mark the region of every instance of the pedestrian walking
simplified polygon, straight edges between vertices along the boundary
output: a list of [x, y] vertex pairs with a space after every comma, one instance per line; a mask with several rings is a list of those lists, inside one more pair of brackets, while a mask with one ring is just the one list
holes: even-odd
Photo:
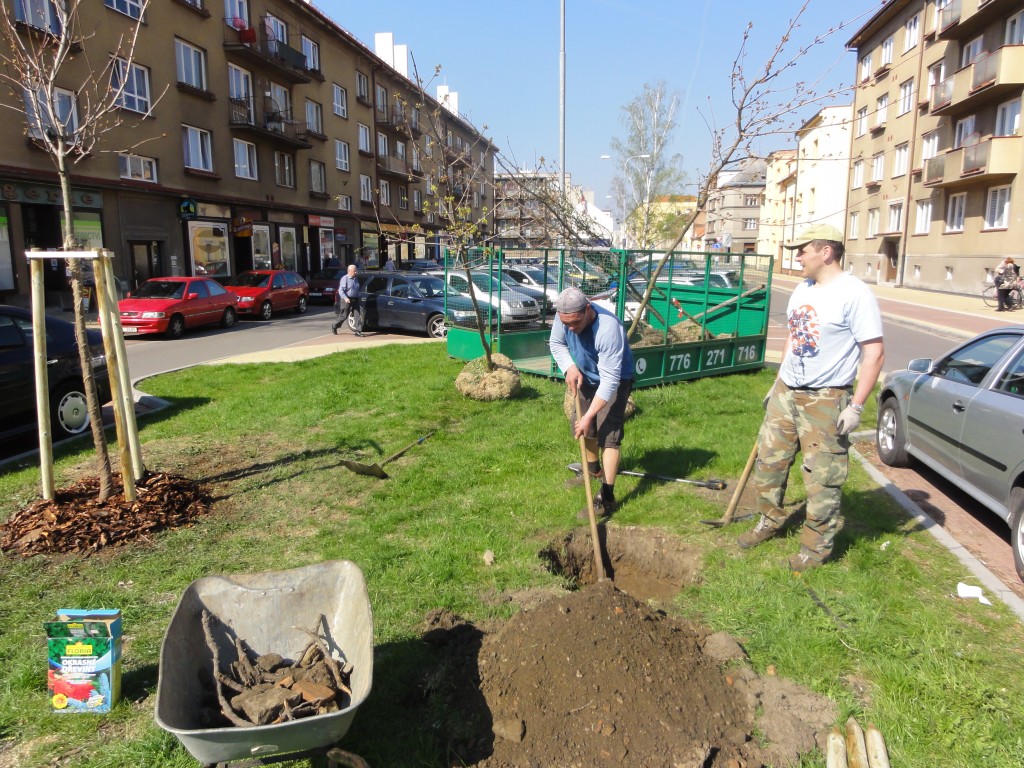
[[800, 552], [789, 559], [790, 570], [801, 572], [821, 565], [832, 556], [835, 536], [842, 526], [841, 490], [848, 474], [849, 435], [859, 424], [862, 411], [882, 369], [884, 357], [881, 316], [874, 295], [862, 281], [842, 269], [843, 235], [835, 227], [819, 224], [806, 230], [795, 242], [785, 244], [802, 267], [804, 280], [794, 290], [787, 307], [788, 333], [778, 377], [764, 400], [765, 416], [758, 438], [757, 461], [751, 480], [760, 516], [755, 528], [737, 538], [740, 548], [752, 548], [778, 535], [788, 516], [782, 508], [789, 474], [798, 451], [802, 451], [802, 473], [807, 495], [805, 518], [800, 538]]
[[[615, 509], [614, 486], [619, 467], [621, 441], [623, 437], [626, 405], [632, 389], [634, 367], [632, 354], [623, 325], [613, 313], [592, 303], [578, 288], [567, 288], [558, 295], [553, 305], [557, 314], [552, 323], [549, 346], [558, 367], [564, 374], [568, 391], [574, 395], [579, 390], [582, 414], [577, 413], [574, 403], [571, 416], [571, 428], [575, 438], [584, 437], [587, 466], [582, 469], [602, 479], [601, 489], [594, 499], [595, 511], [599, 516], [609, 516]], [[590, 514], [585, 506], [577, 517], [585, 520]]]
[[1019, 266], [1015, 264], [1014, 259], [1007, 255], [994, 270], [993, 278], [997, 295], [997, 312], [1007, 311], [1013, 309], [1010, 295], [1011, 289], [1018, 285], [1019, 273]]
[[338, 305], [338, 318], [332, 326], [332, 333], [337, 335], [339, 328], [347, 322], [349, 315], [354, 313], [354, 334], [360, 337], [364, 335], [362, 331], [364, 316], [360, 303], [360, 284], [358, 279], [356, 266], [353, 264], [348, 267], [345, 275], [341, 278], [336, 295], [336, 301]]

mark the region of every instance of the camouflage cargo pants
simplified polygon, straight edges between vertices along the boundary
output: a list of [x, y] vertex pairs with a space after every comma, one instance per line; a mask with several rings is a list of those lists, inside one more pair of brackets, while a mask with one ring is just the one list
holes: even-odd
[[817, 560], [825, 560], [831, 555], [835, 536], [842, 526], [840, 510], [841, 490], [848, 474], [849, 438], [837, 434], [836, 423], [840, 414], [850, 401], [850, 390], [843, 388], [816, 390], [792, 390], [780, 384], [779, 393], [770, 398], [759, 436], [758, 457], [751, 483], [757, 495], [757, 511], [778, 527], [785, 522], [786, 516], [782, 509], [790, 471], [798, 451], [802, 452], [802, 475], [807, 494], [806, 516], [801, 535], [801, 551]]

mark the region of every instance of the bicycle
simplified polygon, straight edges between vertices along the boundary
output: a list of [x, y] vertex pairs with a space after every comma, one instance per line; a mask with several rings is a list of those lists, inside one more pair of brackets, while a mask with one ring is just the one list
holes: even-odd
[[[1021, 308], [1024, 303], [1024, 292], [1022, 292], [1021, 282], [1019, 279], [1009, 290], [1007, 298], [1007, 302], [1009, 309], [1014, 310]], [[999, 302], [997, 297], [995, 285], [985, 285], [981, 294], [984, 304], [988, 307], [997, 307]]]

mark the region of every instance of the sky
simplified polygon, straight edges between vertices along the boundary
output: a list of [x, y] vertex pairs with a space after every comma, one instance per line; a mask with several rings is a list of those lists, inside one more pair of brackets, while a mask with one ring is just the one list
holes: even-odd
[[[628, 133], [622, 122], [622, 107], [641, 93], [645, 84], [663, 83], [681, 97], [671, 152], [683, 155], [683, 167], [694, 182], [710, 160], [711, 138], [706, 119], [711, 113], [719, 123], [730, 118], [730, 71], [748, 24], [753, 24], [745, 53], [748, 72], [764, 63], [802, 3], [797, 0], [565, 0], [565, 168], [575, 185], [594, 190], [597, 207], [612, 208], [610, 181], [620, 171], [617, 160], [603, 160], [613, 138], [626, 139]], [[393, 32], [395, 45], [407, 45], [419, 73], [426, 81], [440, 65], [438, 80], [459, 94], [459, 111], [495, 143], [507, 163], [521, 169], [557, 170], [560, 152], [561, 58], [561, 0], [389, 0], [377, 4], [360, 0], [312, 0], [314, 5], [373, 50], [375, 32]], [[808, 45], [817, 34], [847, 23], [799, 61], [792, 78], [817, 83], [819, 90], [850, 85], [855, 75], [855, 55], [845, 44], [882, 4], [881, 0], [809, 0], [790, 47]], [[765, 138], [757, 148], [761, 154], [796, 145], [791, 135]], [[793, 117], [794, 129], [814, 115], [815, 108]], [[852, 103], [852, 96], [846, 95], [820, 106]]]

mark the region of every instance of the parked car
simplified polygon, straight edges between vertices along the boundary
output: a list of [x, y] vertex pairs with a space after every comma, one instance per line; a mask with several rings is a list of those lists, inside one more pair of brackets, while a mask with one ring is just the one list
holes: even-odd
[[238, 318], [237, 297], [213, 279], [202, 277], [162, 277], [149, 279], [117, 304], [124, 336], [157, 333], [161, 333], [172, 339], [179, 339], [186, 330], [217, 323], [226, 328], [232, 327]]
[[412, 272], [430, 272], [438, 269], [438, 263], [428, 259], [418, 259], [403, 262], [401, 266], [401, 270], [406, 270]]
[[446, 273], [431, 273], [447, 280], [449, 294], [469, 296], [471, 291], [476, 295], [477, 301], [480, 306], [488, 305], [498, 311], [505, 323], [524, 322], [540, 320], [541, 311], [537, 301], [501, 281], [498, 277], [485, 272], [472, 272], [472, 287], [467, 279], [465, 270], [453, 270]]
[[521, 286], [543, 290], [547, 296], [549, 302], [553, 302], [557, 297], [559, 292], [557, 266], [550, 266], [546, 268], [542, 266], [510, 265], [505, 264], [503, 272]]
[[309, 301], [318, 301], [329, 304], [334, 303], [339, 282], [346, 272], [347, 267], [327, 267], [317, 272], [308, 280], [309, 296]]
[[988, 331], [963, 344], [938, 359], [912, 359], [907, 369], [887, 375], [880, 388], [876, 439], [879, 458], [889, 466], [905, 466], [913, 459], [923, 463], [1009, 522], [1015, 565], [1020, 577], [1024, 579], [1024, 395], [1024, 325]]
[[[412, 330], [426, 333], [433, 338], [444, 338], [447, 334], [448, 322], [460, 325], [471, 325], [474, 316], [472, 302], [465, 297], [450, 295], [447, 300], [447, 316], [444, 281], [437, 276], [424, 274], [364, 273], [359, 276], [361, 291], [361, 303], [365, 312], [364, 329], [384, 328]], [[350, 314], [348, 324], [354, 331], [356, 319]]]
[[[8, 439], [37, 429], [37, 422], [32, 313], [28, 309], [0, 304], [0, 439]], [[45, 325], [51, 435], [59, 439], [81, 434], [89, 429], [90, 424], [74, 327], [73, 323], [46, 315]], [[89, 329], [87, 333], [90, 352], [90, 360], [100, 403], [110, 401], [110, 389], [106, 360], [100, 331]]]
[[286, 270], [252, 270], [238, 274], [227, 283], [226, 288], [238, 297], [238, 314], [243, 315], [251, 315], [263, 320], [270, 320], [275, 312], [293, 310], [300, 315], [306, 312], [309, 296], [309, 286], [299, 274]]

